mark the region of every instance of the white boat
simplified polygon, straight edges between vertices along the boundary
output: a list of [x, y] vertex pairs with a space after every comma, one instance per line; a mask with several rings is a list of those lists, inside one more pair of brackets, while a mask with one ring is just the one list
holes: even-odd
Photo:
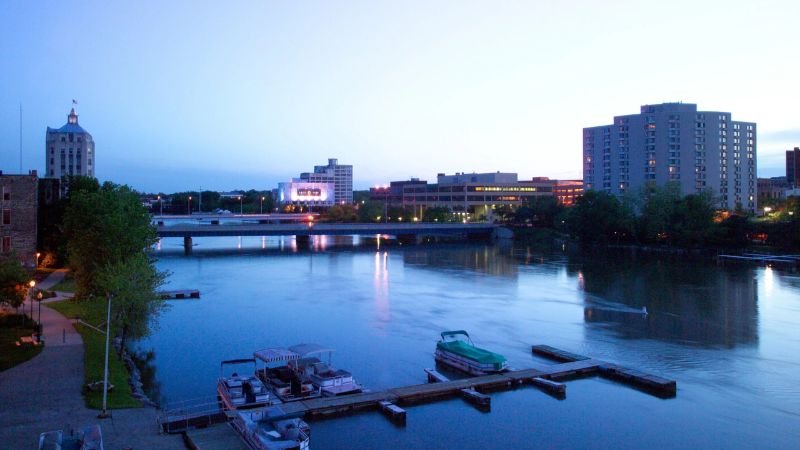
[[236, 372], [226, 376], [224, 367], [232, 365], [250, 364], [255, 366], [256, 361], [253, 359], [238, 359], [232, 360], [222, 361], [220, 367], [220, 376], [217, 383], [217, 390], [219, 398], [222, 403], [223, 409], [231, 410], [243, 408], [250, 408], [268, 405], [270, 399], [269, 392], [262, 381], [254, 375], [240, 375]]
[[437, 344], [434, 356], [436, 361], [472, 375], [484, 375], [508, 370], [508, 366], [505, 356], [474, 346], [467, 332], [463, 330], [441, 332], [441, 339]]
[[300, 359], [301, 355], [284, 348], [268, 348], [254, 352], [254, 358], [257, 362], [255, 374], [262, 381], [272, 390], [273, 394], [283, 402], [287, 402], [317, 397], [321, 395], [320, 391], [313, 384], [310, 380], [301, 380], [289, 364]]
[[[332, 396], [343, 395], [362, 392], [362, 388], [354, 379], [350, 372], [332, 367], [330, 361], [334, 350], [314, 344], [302, 344], [289, 347], [290, 351], [299, 355], [299, 359], [289, 361], [288, 365], [302, 382], [310, 381], [313, 385], [324, 396]], [[325, 359], [324, 363], [320, 358]]]
[[287, 416], [279, 406], [271, 406], [255, 410], [240, 410], [227, 412], [231, 424], [234, 429], [251, 449], [258, 450], [309, 450], [310, 428], [308, 424], [300, 418]]
[[69, 449], [92, 450], [104, 450], [102, 434], [100, 426], [96, 424], [84, 427], [76, 433], [73, 432], [66, 436], [63, 430], [40, 433], [38, 450], [64, 450]]

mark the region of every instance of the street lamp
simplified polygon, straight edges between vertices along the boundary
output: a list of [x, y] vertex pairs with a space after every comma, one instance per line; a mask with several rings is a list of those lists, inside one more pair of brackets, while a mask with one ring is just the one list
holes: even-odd
[[[29, 283], [30, 288], [29, 292], [30, 304], [30, 315], [31, 321], [33, 316], [32, 312], [33, 300], [33, 289], [36, 284], [35, 280], [31, 280]], [[23, 309], [23, 315], [24, 313], [24, 307]]]
[[36, 255], [36, 267], [38, 270], [39, 259], [41, 255], [41, 254], [42, 253], [38, 252], [34, 255]]
[[106, 418], [110, 416], [107, 413], [107, 403], [108, 381], [108, 373], [109, 375], [108, 366], [109, 345], [110, 329], [110, 320], [112, 295], [108, 295], [107, 313], [106, 332], [105, 357], [104, 368], [103, 398], [102, 407], [102, 411], [98, 418]]
[[261, 200], [260, 207], [260, 214], [263, 214], [263, 202], [265, 198], [263, 195], [260, 200]]
[[241, 196], [238, 196], [238, 199], [240, 203], [240, 215], [243, 215], [242, 198]]
[[187, 207], [188, 215], [191, 215], [191, 204], [192, 196], [190, 196], [189, 195], [187, 203], [188, 201]]
[[160, 195], [156, 197], [157, 198], [159, 202], [160, 208], [160, 216], [163, 216], [163, 201]]
[[37, 294], [38, 306], [38, 321], [37, 319], [38, 325], [37, 339], [40, 343], [41, 341], [42, 328], [41, 321], [41, 303], [43, 298], [43, 294], [40, 290]]

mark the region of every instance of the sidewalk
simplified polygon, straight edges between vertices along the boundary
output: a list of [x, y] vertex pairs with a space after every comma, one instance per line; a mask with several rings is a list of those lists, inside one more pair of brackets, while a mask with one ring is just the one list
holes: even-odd
[[[156, 410], [152, 408], [138, 408], [112, 411], [113, 419], [96, 419], [99, 411], [86, 408], [81, 393], [84, 380], [84, 349], [82, 340], [69, 319], [44, 305], [47, 301], [40, 307], [45, 349], [33, 359], [0, 373], [0, 449], [38, 449], [38, 435], [45, 431], [79, 429], [86, 425], [100, 423], [106, 448], [185, 449], [180, 435], [159, 435], [156, 420]], [[64, 278], [64, 271], [56, 271], [38, 285], [45, 289], [54, 286]], [[34, 304], [33, 312], [36, 319], [39, 313], [38, 305]]]

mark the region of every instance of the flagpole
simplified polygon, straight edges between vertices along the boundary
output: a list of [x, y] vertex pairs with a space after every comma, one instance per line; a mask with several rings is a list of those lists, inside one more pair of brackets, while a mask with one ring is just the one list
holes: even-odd
[[19, 174], [22, 175], [23, 173], [23, 158], [22, 156], [23, 150], [22, 137], [23, 139], [22, 126], [22, 105], [20, 101], [19, 108]]

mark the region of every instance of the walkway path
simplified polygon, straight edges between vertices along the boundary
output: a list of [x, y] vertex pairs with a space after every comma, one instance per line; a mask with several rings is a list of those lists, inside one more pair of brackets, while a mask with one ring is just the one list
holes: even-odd
[[[90, 424], [99, 423], [102, 429], [105, 447], [113, 449], [131, 448], [154, 449], [185, 449], [180, 436], [159, 434], [156, 422], [156, 410], [152, 408], [138, 408], [112, 411], [113, 419], [96, 419], [99, 411], [86, 408], [81, 393], [84, 377], [84, 349], [81, 338], [69, 320], [54, 310], [41, 304], [41, 317], [45, 347], [37, 357], [0, 373], [0, 449], [37, 449], [39, 434], [46, 431], [79, 429]], [[56, 271], [38, 285], [43, 289], [49, 289], [63, 279], [64, 271]], [[34, 316], [38, 317], [38, 305], [34, 305]], [[49, 299], [45, 304], [56, 299]]]

